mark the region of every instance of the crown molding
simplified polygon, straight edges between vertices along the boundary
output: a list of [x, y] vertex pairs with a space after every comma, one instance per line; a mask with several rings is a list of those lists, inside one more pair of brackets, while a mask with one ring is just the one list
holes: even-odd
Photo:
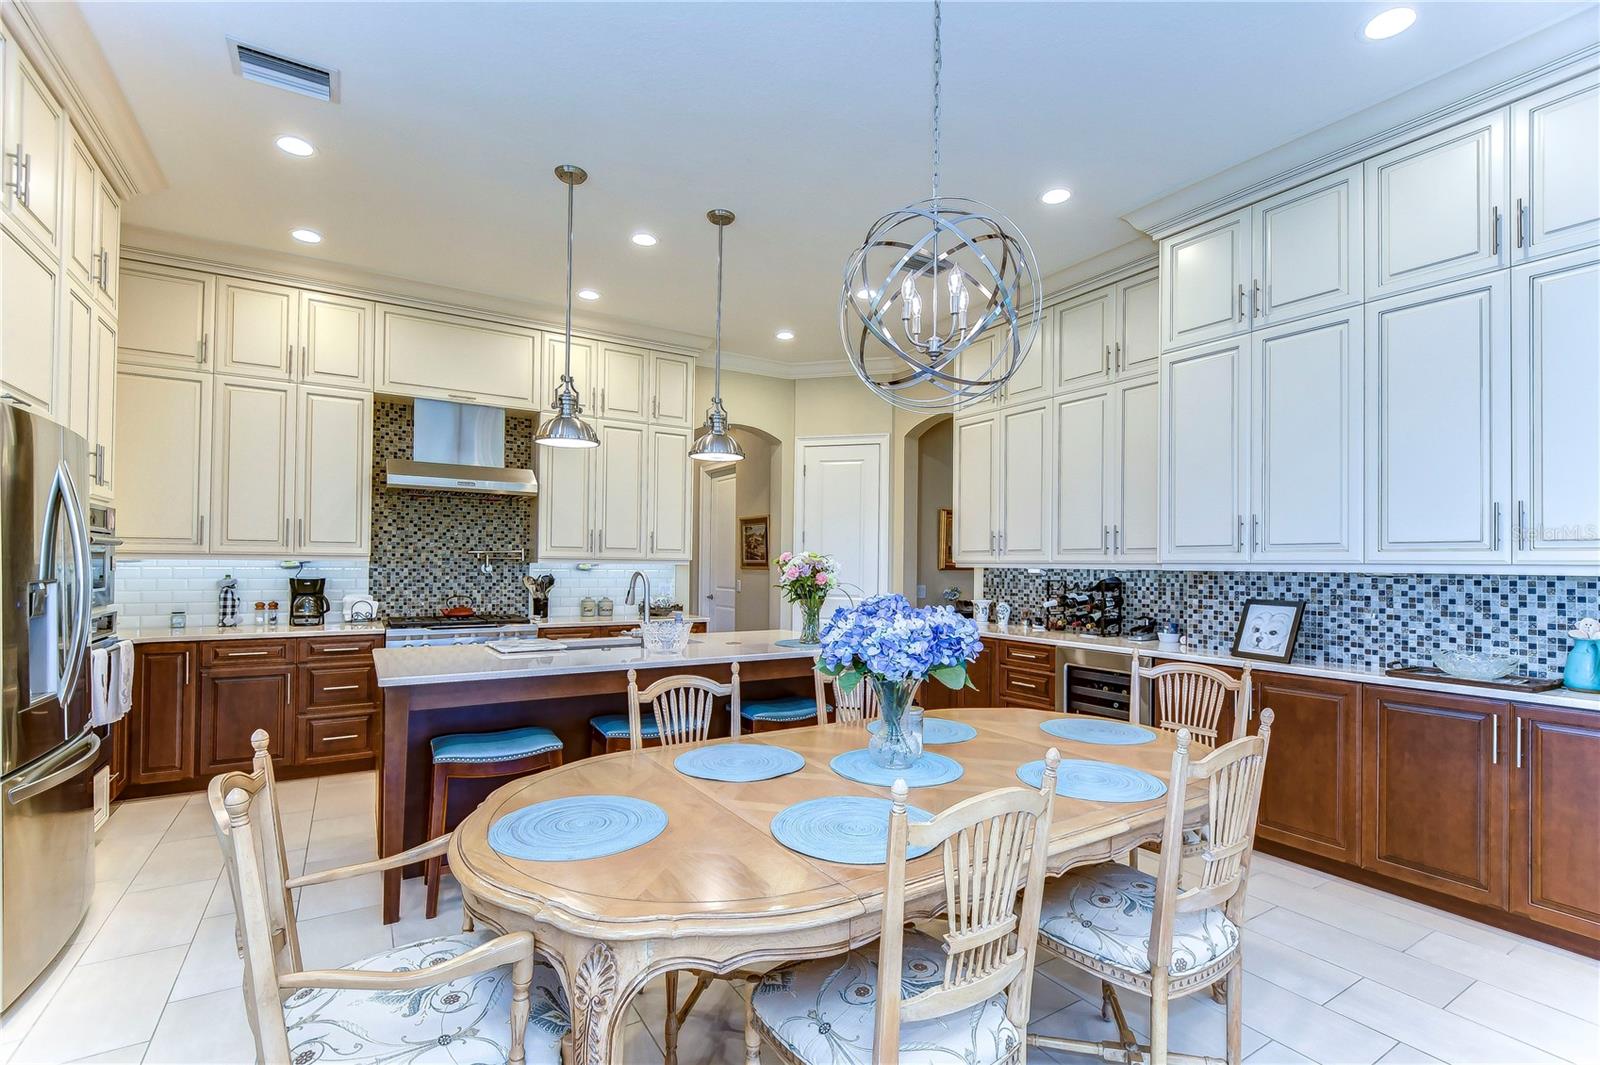
[[166, 178], [106, 58], [76, 3], [64, 2], [41, 3], [34, 0], [3, 0], [0, 4], [0, 20], [66, 109], [76, 131], [121, 200], [158, 191], [166, 186]]
[[1082, 292], [1118, 282], [1158, 266], [1158, 250], [1154, 242], [1141, 236], [1130, 242], [1057, 271], [1046, 278], [1044, 305], [1049, 306], [1061, 302]]
[[1412, 89], [1122, 215], [1131, 226], [1157, 240], [1276, 193], [1333, 172], [1450, 125], [1496, 109], [1555, 84], [1600, 69], [1600, 43], [1595, 40], [1593, 13], [1586, 11]]

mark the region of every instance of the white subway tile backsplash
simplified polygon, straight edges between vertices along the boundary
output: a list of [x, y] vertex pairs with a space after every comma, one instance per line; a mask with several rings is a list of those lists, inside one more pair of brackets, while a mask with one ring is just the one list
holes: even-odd
[[[167, 625], [172, 610], [185, 609], [190, 625], [215, 625], [217, 617], [218, 581], [230, 574], [237, 579], [242, 615], [248, 616], [255, 601], [277, 599], [285, 615], [288, 607], [288, 579], [296, 574], [294, 567], [284, 567], [276, 560], [250, 559], [236, 560], [206, 558], [200, 559], [118, 560], [116, 571], [116, 598], [120, 623], [127, 628]], [[306, 562], [299, 575], [327, 579], [326, 593], [335, 614], [344, 595], [368, 592], [368, 567], [365, 560]]]

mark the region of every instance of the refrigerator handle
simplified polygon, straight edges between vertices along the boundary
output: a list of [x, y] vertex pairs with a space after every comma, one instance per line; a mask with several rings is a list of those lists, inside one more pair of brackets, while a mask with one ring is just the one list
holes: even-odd
[[90, 567], [91, 563], [86, 521], [78, 500], [77, 487], [68, 467], [64, 464], [59, 468], [56, 487], [67, 521], [73, 549], [75, 572], [78, 578], [74, 584], [73, 629], [67, 657], [62, 672], [63, 685], [60, 696], [63, 707], [68, 705], [79, 678], [87, 648], [91, 611]]
[[78, 774], [83, 768], [96, 760], [101, 744], [100, 736], [90, 729], [61, 749], [59, 755], [53, 757], [6, 791], [6, 801], [11, 805], [17, 805], [50, 789]]

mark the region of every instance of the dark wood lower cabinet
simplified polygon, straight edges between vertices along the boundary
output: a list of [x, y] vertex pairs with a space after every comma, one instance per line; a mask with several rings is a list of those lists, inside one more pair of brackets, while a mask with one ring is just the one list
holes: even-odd
[[1513, 707], [1512, 768], [1510, 838], [1510, 909], [1514, 913], [1600, 940], [1600, 750], [1600, 714], [1577, 710]]
[[1362, 688], [1355, 683], [1283, 674], [1256, 674], [1253, 679], [1254, 712], [1250, 731], [1258, 731], [1261, 709], [1270, 708], [1275, 715], [1258, 818], [1258, 837], [1356, 865], [1361, 861], [1361, 758]]
[[1508, 704], [1500, 701], [1368, 685], [1365, 689], [1363, 803], [1367, 813], [1361, 864], [1369, 870], [1442, 893], [1501, 909], [1507, 905], [1506, 846], [1507, 777], [1502, 763], [1511, 755]]
[[968, 678], [972, 686], [958, 691], [947, 688], [936, 680], [930, 680], [924, 683], [918, 695], [918, 701], [925, 709], [940, 709], [1002, 706], [996, 691], [996, 660], [999, 641], [990, 638], [984, 642], [977, 658], [968, 665]]
[[275, 666], [249, 670], [207, 671], [201, 677], [198, 771], [203, 777], [231, 770], [249, 770], [253, 761], [252, 734], [258, 729], [267, 730], [270, 740], [269, 751], [276, 762], [287, 760], [293, 742], [295, 667]]
[[109, 798], [115, 802], [129, 783], [130, 769], [130, 735], [133, 723], [125, 716], [111, 725], [108, 732], [108, 742], [110, 747], [109, 766], [110, 770], [109, 787]]
[[194, 683], [197, 646], [192, 643], [154, 643], [135, 645], [134, 705], [131, 713], [129, 784], [148, 785], [181, 781], [195, 777], [196, 700]]

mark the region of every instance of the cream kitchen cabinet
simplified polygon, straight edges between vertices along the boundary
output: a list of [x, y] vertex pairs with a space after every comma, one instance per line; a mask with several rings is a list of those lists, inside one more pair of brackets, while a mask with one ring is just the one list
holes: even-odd
[[216, 321], [218, 340], [216, 372], [289, 381], [293, 376], [298, 333], [299, 292], [294, 288], [224, 277], [218, 280]]
[[51, 252], [60, 252], [61, 242], [63, 175], [67, 124], [63, 110], [33, 66], [10, 41], [4, 55], [5, 105], [0, 120], [3, 125], [0, 141], [3, 146], [3, 183], [0, 187], [0, 207], [32, 237]]
[[954, 533], [953, 554], [957, 562], [966, 565], [981, 565], [998, 559], [999, 480], [996, 475], [1001, 451], [998, 412], [988, 411], [984, 413], [958, 416], [953, 426], [953, 467]]
[[593, 506], [595, 475], [599, 457], [596, 448], [535, 447], [538, 469], [539, 491], [537, 499], [538, 523], [537, 535], [539, 559], [591, 559], [599, 556], [593, 519]]
[[378, 341], [380, 360], [378, 392], [507, 407], [523, 410], [543, 409], [549, 402], [548, 394], [535, 399], [541, 340], [539, 331], [395, 305], [378, 305]]
[[1358, 164], [1262, 201], [1252, 208], [1253, 275], [1249, 297], [1252, 328], [1275, 326], [1286, 321], [1360, 303], [1364, 294], [1364, 261], [1363, 168]]
[[1250, 330], [1247, 287], [1251, 284], [1252, 225], [1251, 208], [1244, 208], [1161, 241], [1159, 283], [1161, 296], [1160, 307], [1163, 351], [1230, 337]]
[[91, 289], [96, 302], [114, 316], [116, 311], [120, 250], [120, 204], [82, 141], [75, 134], [69, 139], [64, 188], [64, 259], [69, 278]]
[[94, 216], [95, 243], [98, 247], [99, 267], [90, 275], [96, 298], [103, 309], [112, 315], [116, 316], [120, 295], [121, 245], [120, 240], [121, 204], [107, 182], [102, 179], [97, 182], [97, 204]]
[[1159, 559], [1159, 485], [1160, 390], [1159, 381], [1146, 378], [1122, 382], [1115, 390], [1117, 455], [1108, 475], [1116, 477], [1114, 504], [1112, 508], [1112, 549], [1114, 561], [1119, 564], [1151, 564]]
[[[91, 435], [91, 410], [94, 379], [95, 311], [92, 298], [85, 288], [75, 282], [63, 286], [63, 312], [60, 319], [61, 337], [58, 364], [57, 394], [54, 409], [61, 424], [88, 440]], [[90, 457], [90, 471], [92, 476], [94, 459]]]
[[1241, 562], [1247, 557], [1245, 526], [1249, 501], [1247, 471], [1248, 449], [1248, 337], [1236, 337], [1167, 357], [1161, 373], [1161, 423], [1160, 482], [1162, 486], [1160, 556], [1163, 562]]
[[1116, 287], [1116, 334], [1113, 340], [1113, 369], [1118, 378], [1157, 372], [1161, 347], [1159, 321], [1159, 279], [1157, 271], [1152, 270], [1119, 283]]
[[1050, 311], [1053, 326], [1052, 337], [1055, 348], [1055, 385], [1059, 391], [1093, 386], [1109, 380], [1112, 372], [1112, 346], [1116, 323], [1116, 288], [1106, 287], [1070, 299]]
[[210, 510], [213, 377], [206, 372], [124, 364], [116, 372], [116, 437], [118, 525], [125, 556], [203, 554], [208, 546], [207, 518]]
[[1397, 148], [1365, 162], [1367, 293], [1369, 300], [1506, 266], [1508, 262], [1505, 141], [1509, 115], [1499, 109]]
[[692, 426], [698, 423], [697, 412], [694, 408], [695, 359], [691, 356], [662, 352], [652, 352], [650, 362], [649, 392], [651, 399], [651, 421], [657, 425]]
[[692, 552], [692, 491], [693, 461], [688, 457], [694, 431], [684, 428], [652, 426], [649, 431], [649, 472], [647, 483], [649, 557], [658, 560], [688, 560]]
[[1502, 271], [1367, 304], [1365, 345], [1367, 561], [1377, 563], [1503, 563], [1511, 561], [1510, 504], [1511, 446], [1509, 279]]
[[300, 384], [296, 389], [296, 416], [293, 548], [298, 552], [322, 557], [343, 555], [367, 557], [370, 546], [370, 525], [373, 419], [373, 396], [363, 391]]
[[1512, 369], [1512, 447], [1515, 514], [1511, 537], [1513, 562], [1600, 566], [1600, 359], [1600, 254], [1589, 248], [1514, 268], [1511, 273]]
[[648, 555], [648, 535], [646, 513], [648, 446], [648, 429], [642, 425], [625, 423], [598, 423], [595, 428], [599, 438], [598, 461], [594, 468], [597, 478], [593, 492], [598, 549], [597, 558], [638, 559]]
[[157, 264], [132, 262], [122, 265], [121, 294], [118, 310], [119, 356], [125, 362], [182, 369], [211, 370], [216, 280], [214, 275]]
[[100, 311], [95, 314], [89, 443], [93, 474], [89, 494], [93, 500], [109, 502], [114, 498], [116, 475], [117, 328], [116, 322]]
[[1600, 243], [1600, 75], [1589, 74], [1518, 102], [1511, 109], [1512, 138], [1513, 258], [1518, 262]]
[[[1105, 562], [1111, 555], [1111, 514], [1115, 506], [1116, 408], [1112, 388], [1105, 387], [1058, 398], [1054, 403], [1055, 469], [1053, 559], [1059, 562]], [[958, 512], [962, 501], [958, 495]]]
[[1360, 562], [1363, 556], [1363, 320], [1360, 308], [1350, 308], [1254, 332], [1251, 337], [1250, 517], [1248, 523], [1248, 556], [1254, 561], [1293, 563]]
[[297, 296], [298, 351], [293, 378], [303, 383], [371, 391], [373, 384], [373, 365], [375, 360], [376, 306], [369, 301], [303, 289]]
[[[964, 402], [959, 409], [973, 411], [992, 406], [1005, 406], [1035, 402], [1048, 396], [1054, 387], [1052, 345], [1049, 312], [1045, 312], [1044, 319], [1032, 345], [1010, 380], [986, 398]], [[961, 376], [969, 380], [988, 380], [1005, 372], [1010, 362], [1008, 354], [995, 355], [1006, 334], [1004, 328], [992, 327], [990, 331], [957, 355], [956, 365]], [[1028, 326], [1025, 319], [1020, 326], [1025, 339]]]
[[0, 225], [0, 394], [37, 414], [57, 418], [58, 363], [59, 297], [60, 274], [58, 257], [48, 253], [12, 223]]
[[643, 421], [650, 417], [651, 405], [649, 386], [651, 356], [649, 350], [601, 341], [594, 356], [597, 369], [598, 398], [593, 407], [599, 417], [616, 420]]
[[[591, 417], [601, 408], [599, 342], [574, 335], [572, 339], [571, 375], [584, 412]], [[545, 333], [540, 375], [541, 384], [535, 394], [536, 408], [542, 412], [554, 410], [554, 398], [560, 386], [562, 377], [567, 368], [565, 335], [552, 333]]]
[[211, 479], [211, 516], [209, 548], [217, 554], [287, 554], [293, 542], [292, 517], [295, 453], [295, 390], [293, 384], [217, 374], [214, 379]]

